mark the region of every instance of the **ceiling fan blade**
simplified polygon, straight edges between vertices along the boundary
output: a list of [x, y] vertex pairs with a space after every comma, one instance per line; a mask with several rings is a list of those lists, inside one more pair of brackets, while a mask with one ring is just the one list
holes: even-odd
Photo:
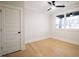
[[51, 2], [48, 2], [48, 4], [52, 5]]
[[49, 11], [53, 8], [49, 8], [48, 11]]
[[65, 5], [57, 5], [59, 6], [55, 6], [58, 7], [65, 7]]
[[52, 1], [52, 3], [55, 7], [55, 1]]

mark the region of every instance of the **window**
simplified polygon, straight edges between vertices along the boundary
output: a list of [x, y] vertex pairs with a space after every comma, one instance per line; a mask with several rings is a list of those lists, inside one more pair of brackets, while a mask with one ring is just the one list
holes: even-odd
[[60, 16], [56, 16], [56, 28], [64, 28], [64, 15], [58, 15]]
[[56, 28], [59, 28], [64, 29], [62, 28], [69, 29], [79, 29], [79, 11], [75, 11], [77, 12], [67, 13], [65, 18], [64, 15], [60, 15], [56, 16]]

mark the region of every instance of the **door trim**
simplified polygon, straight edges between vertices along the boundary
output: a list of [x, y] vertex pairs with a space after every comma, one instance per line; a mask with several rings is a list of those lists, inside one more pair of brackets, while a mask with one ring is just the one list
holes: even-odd
[[[23, 31], [24, 31], [24, 25], [23, 25], [24, 24], [24, 21], [23, 21], [23, 9], [22, 8], [19, 8], [14, 6], [10, 6], [6, 4], [0, 4], [0, 8], [2, 10], [2, 40], [4, 40], [4, 38], [3, 37], [4, 35], [3, 34], [4, 34], [4, 24], [5, 24], [5, 21], [4, 20], [5, 20], [5, 8], [12, 8], [12, 9], [17, 9], [19, 11], [19, 15], [20, 15], [20, 30], [21, 30], [21, 34], [20, 34], [20, 43], [22, 44], [20, 46], [21, 46], [20, 50], [24, 50], [25, 49], [24, 32]], [[1, 56], [4, 55], [4, 52], [3, 51], [1, 52]], [[3, 43], [1, 43], [3, 47]], [[2, 41], [3, 42], [3, 41]]]
[[1, 45], [1, 53], [0, 55], [1, 57], [3, 52], [2, 51], [2, 41], [3, 29], [3, 23], [2, 25], [3, 19], [3, 10], [2, 12], [3, 8], [0, 7], [1, 13], [1, 43], [0, 41]]
[[23, 13], [23, 9], [21, 9], [19, 10], [20, 16], [20, 20], [21, 18], [20, 23], [21, 21], [20, 25], [21, 27], [20, 26], [21, 30], [21, 50], [25, 50], [25, 46], [24, 35], [24, 24]]

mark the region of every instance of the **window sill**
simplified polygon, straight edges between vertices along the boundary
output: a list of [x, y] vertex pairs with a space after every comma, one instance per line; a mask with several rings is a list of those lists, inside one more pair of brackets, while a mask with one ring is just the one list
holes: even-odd
[[78, 33], [79, 29], [57, 29], [56, 27], [56, 30], [63, 31], [77, 31]]

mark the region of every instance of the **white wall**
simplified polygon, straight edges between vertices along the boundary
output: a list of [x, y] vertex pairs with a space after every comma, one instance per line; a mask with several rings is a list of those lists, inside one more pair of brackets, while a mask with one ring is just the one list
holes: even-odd
[[52, 29], [51, 27], [52, 35], [52, 37], [57, 39], [71, 43], [78, 44], [79, 46], [79, 30], [77, 29], [78, 30], [74, 30], [70, 29], [72, 30], [68, 29], [70, 30], [64, 29], [56, 29], [55, 21], [56, 19], [55, 18], [57, 14], [60, 14], [69, 12], [77, 10], [79, 10], [79, 4], [74, 4], [76, 5], [73, 5], [65, 9], [61, 10], [57, 10], [50, 16], [51, 18]]
[[[5, 1], [5, 2], [1, 1], [0, 4], [7, 4], [7, 5], [15, 6], [15, 7], [23, 8], [24, 9], [24, 20], [23, 21], [24, 21], [24, 24], [23, 25], [24, 25], [24, 38], [26, 43], [28, 43], [28, 42], [32, 42], [47, 38], [50, 35], [49, 16], [43, 12], [46, 9], [42, 8], [42, 5], [40, 9], [40, 5], [39, 5], [41, 2], [38, 2], [39, 4], [37, 4], [37, 2], [34, 2], [34, 3], [33, 2], [24, 2], [23, 0], [22, 2], [20, 1], [19, 2], [17, 1], [15, 2], [15, 1], [14, 2], [11, 2], [11, 1]], [[34, 3], [36, 3], [36, 5]], [[42, 9], [44, 9], [43, 11]], [[27, 3], [29, 3], [27, 4]], [[32, 3], [32, 4], [31, 4]], [[37, 6], [37, 7], [36, 7]], [[27, 8], [28, 7], [28, 8]], [[41, 8], [42, 8], [42, 9]]]
[[24, 33], [25, 31], [25, 39], [26, 43], [31, 42], [37, 41], [43, 39], [44, 39], [48, 37], [50, 33], [49, 32], [50, 29], [49, 24], [49, 19], [48, 15], [40, 12], [38, 12], [38, 10], [25, 9], [24, 16], [25, 16], [24, 19], [25, 21], [24, 22], [25, 28], [24, 26], [25, 30]]
[[10, 6], [14, 6], [20, 8], [24, 8], [24, 1], [0, 1], [0, 4], [4, 4], [5, 6], [5, 4]]
[[[24, 7], [24, 2], [18, 2], [20, 3], [16, 2], [17, 3], [13, 2], [0, 2], [1, 3], [7, 4], [10, 5], [19, 7], [24, 8], [25, 8], [24, 11], [24, 35], [25, 41], [26, 43], [40, 40], [41, 39], [43, 39], [50, 36], [57, 38], [61, 38], [59, 39], [61, 40], [73, 43], [78, 44], [79, 44], [79, 30], [63, 30], [59, 29], [61, 30], [55, 28], [55, 15], [58, 14], [65, 13], [66, 12], [70, 12], [75, 10], [79, 10], [79, 1], [77, 6], [77, 4], [73, 5], [72, 5], [69, 7], [63, 10], [63, 9], [58, 10], [54, 11], [53, 11], [52, 15], [49, 15], [42, 13], [44, 12], [40, 12], [39, 13], [40, 9], [34, 8], [33, 7], [29, 9]], [[36, 10], [31, 10], [32, 8]], [[50, 18], [48, 17], [50, 16]]]

